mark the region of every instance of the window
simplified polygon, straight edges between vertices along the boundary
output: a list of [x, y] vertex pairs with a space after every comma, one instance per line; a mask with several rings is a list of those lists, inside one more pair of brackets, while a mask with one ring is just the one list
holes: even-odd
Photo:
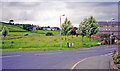
[[114, 27], [114, 25], [110, 25], [110, 27]]

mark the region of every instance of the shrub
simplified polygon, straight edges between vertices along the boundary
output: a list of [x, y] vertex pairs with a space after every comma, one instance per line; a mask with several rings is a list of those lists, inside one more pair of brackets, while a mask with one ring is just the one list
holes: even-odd
[[2, 34], [5, 38], [6, 37], [9, 31], [5, 25], [2, 30]]
[[91, 39], [95, 40], [96, 39], [101, 39], [100, 35], [98, 34], [94, 34], [96, 35], [91, 35]]
[[99, 34], [100, 37], [103, 41], [105, 37], [107, 39], [109, 40], [110, 34]]
[[28, 34], [23, 35], [26, 36], [28, 36]]
[[2, 42], [2, 44], [5, 44], [5, 42]]
[[112, 54], [114, 64], [120, 64], [120, 50], [118, 53], [117, 50], [113, 50], [113, 56]]
[[57, 39], [54, 39], [54, 41], [57, 41]]
[[33, 27], [33, 25], [29, 24], [23, 24], [23, 29], [24, 29], [28, 31], [32, 31]]
[[53, 36], [53, 33], [52, 32], [48, 32], [47, 31], [46, 36]]
[[14, 43], [14, 41], [11, 41], [11, 43]]

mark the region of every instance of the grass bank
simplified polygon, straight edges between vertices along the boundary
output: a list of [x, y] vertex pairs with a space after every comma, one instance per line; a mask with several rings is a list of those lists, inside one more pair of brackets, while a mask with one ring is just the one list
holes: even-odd
[[[2, 49], [0, 51], [31, 51], [46, 50], [60, 50], [60, 37], [59, 35], [51, 36], [45, 36], [45, 34], [46, 32], [50, 32], [50, 31], [41, 31], [45, 33], [43, 34], [39, 33], [23, 32], [10, 32], [8, 36], [7, 36], [8, 38], [11, 37], [21, 37], [23, 38], [15, 39], [8, 39], [6, 38], [7, 39], [2, 39]], [[73, 36], [73, 39], [72, 36], [67, 36], [67, 40], [66, 43], [64, 39], [65, 37], [66, 36], [62, 36], [62, 46], [63, 46], [62, 50], [77, 49], [79, 47], [90, 47], [99, 45], [97, 43], [101, 41], [102, 40], [92, 40], [90, 41], [88, 37], [84, 37], [83, 42], [82, 40], [81, 42], [82, 38], [81, 36], [75, 37], [77, 36]], [[67, 42], [73, 42], [74, 44], [73, 46], [68, 48], [67, 46]], [[51, 32], [55, 34], [59, 34], [59, 31], [51, 31]], [[28, 34], [27, 36], [23, 36], [26, 34]]]

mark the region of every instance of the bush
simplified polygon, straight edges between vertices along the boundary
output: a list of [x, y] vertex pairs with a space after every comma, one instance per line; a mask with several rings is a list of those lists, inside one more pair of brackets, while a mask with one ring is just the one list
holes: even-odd
[[54, 41], [57, 41], [57, 39], [54, 39]]
[[28, 36], [28, 34], [23, 35], [26, 36]]
[[14, 43], [14, 41], [11, 41], [11, 43]]
[[23, 24], [23, 29], [24, 29], [28, 31], [32, 31], [33, 27], [33, 25], [29, 24]]
[[6, 37], [9, 31], [5, 25], [2, 30], [2, 34], [5, 38]]
[[107, 39], [109, 40], [110, 38], [109, 39], [110, 35], [111, 34], [99, 34], [100, 37], [103, 41], [105, 37]]
[[52, 32], [48, 32], [47, 31], [46, 36], [53, 36], [53, 33]]

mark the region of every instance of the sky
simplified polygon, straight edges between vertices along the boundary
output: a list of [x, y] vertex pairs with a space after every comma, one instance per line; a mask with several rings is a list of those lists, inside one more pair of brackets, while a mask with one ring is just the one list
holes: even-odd
[[[104, 1], [99, 2], [95, 0], [94, 0], [90, 2], [86, 0], [83, 2], [79, 0], [69, 0], [63, 1], [51, 0], [53, 1], [47, 0], [33, 0], [29, 0], [25, 1], [21, 0], [21, 2], [19, 2], [16, 0], [2, 0], [0, 4], [1, 8], [0, 9], [0, 15], [3, 17], [0, 20], [0, 21], [9, 22], [10, 19], [14, 20], [15, 23], [22, 23], [26, 24], [27, 23], [42, 26], [60, 27], [60, 17], [61, 16], [61, 18], [62, 23], [63, 23], [66, 17], [71, 21], [73, 26], [77, 27], [84, 18], [90, 18], [88, 17], [93, 16], [96, 20], [97, 21], [110, 21], [111, 18], [115, 18], [116, 22], [118, 18], [118, 0], [111, 0], [107, 1], [103, 0]], [[65, 14], [65, 16], [62, 16], [63, 14]]]

